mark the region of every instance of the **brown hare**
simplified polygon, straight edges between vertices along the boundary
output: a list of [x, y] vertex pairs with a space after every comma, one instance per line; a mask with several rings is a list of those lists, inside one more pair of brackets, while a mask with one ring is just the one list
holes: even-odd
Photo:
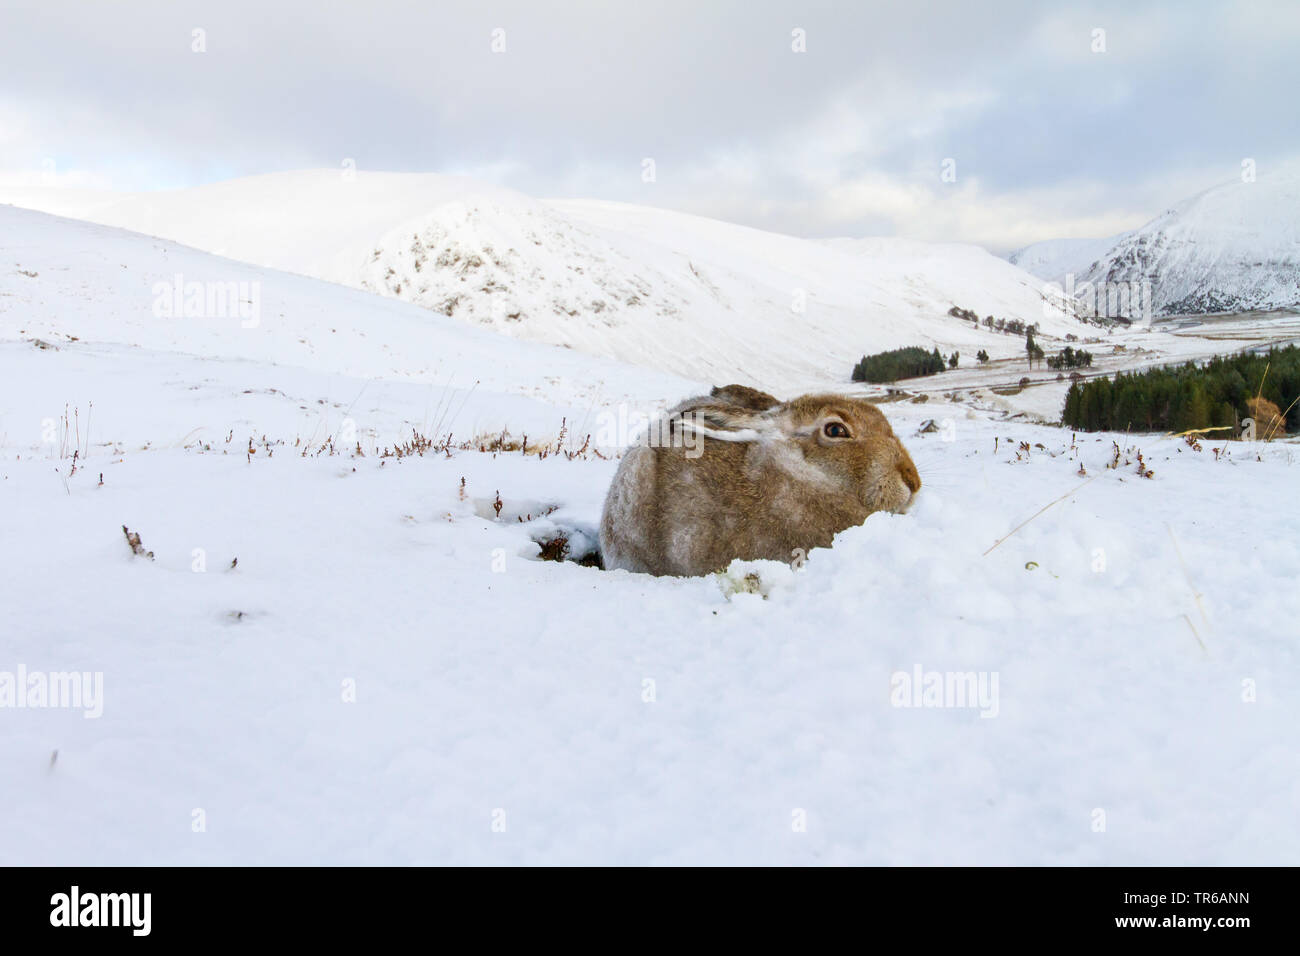
[[831, 394], [807, 395], [785, 402], [746, 386], [730, 385], [681, 403], [667, 414], [667, 441], [638, 444], [625, 453], [606, 498], [599, 532], [604, 567], [661, 575], [701, 575], [725, 568], [734, 558], [790, 561], [799, 550], [830, 546], [836, 533], [861, 523], [875, 511], [905, 512], [922, 485], [916, 467], [881, 412], [867, 401]]

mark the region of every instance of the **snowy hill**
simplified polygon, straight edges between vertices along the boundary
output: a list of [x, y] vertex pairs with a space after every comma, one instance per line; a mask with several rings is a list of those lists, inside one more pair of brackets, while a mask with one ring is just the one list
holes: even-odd
[[[700, 387], [674, 376], [581, 355], [571, 350], [511, 340], [419, 308], [317, 280], [224, 259], [161, 239], [0, 205], [0, 339], [11, 343], [13, 362], [45, 372], [27, 376], [28, 387], [9, 389], [0, 408], [0, 433], [31, 434], [29, 422], [51, 416], [69, 401], [95, 402], [102, 422], [119, 390], [130, 405], [156, 387], [169, 396], [153, 417], [174, 417], [182, 435], [196, 426], [189, 387], [224, 389], [240, 404], [254, 404], [237, 385], [243, 375], [258, 385], [249, 394], [278, 394], [283, 401], [255, 410], [264, 427], [301, 419], [305, 433], [335, 430], [344, 413], [335, 407], [339, 400], [357, 422], [371, 422], [387, 440], [413, 423], [429, 429], [428, 413], [437, 403], [457, 411], [443, 416], [441, 425], [466, 437], [478, 428], [537, 427], [553, 430], [563, 414], [609, 402], [660, 403]], [[420, 396], [425, 409], [413, 419], [395, 418], [374, 392], [397, 389]], [[156, 371], [178, 362], [190, 372], [150, 381]], [[289, 402], [285, 382], [294, 382], [307, 394]], [[368, 400], [353, 410], [348, 404], [364, 389]], [[102, 374], [110, 362], [123, 370], [116, 375]], [[311, 408], [299, 415], [305, 396]]]
[[1087, 281], [1095, 286], [1149, 281], [1154, 315], [1168, 315], [1276, 309], [1300, 305], [1300, 174], [1281, 172], [1250, 182], [1233, 181], [1212, 188], [1183, 201], [1137, 230], [1104, 240], [1055, 240], [1031, 245], [1009, 257], [1010, 261], [1042, 278], [1063, 281], [1067, 273], [1074, 273], [1076, 286]]
[[585, 201], [542, 202], [509, 190], [438, 175], [310, 171], [259, 176], [187, 190], [124, 196], [112, 201], [97, 193], [79, 201], [68, 194], [11, 191], [0, 198], [62, 211], [245, 261], [366, 289], [510, 335], [702, 380], [741, 379], [778, 390], [843, 379], [861, 354], [911, 344], [1013, 355], [1021, 344], [947, 315], [952, 306], [1040, 324], [1048, 336], [1079, 330], [1077, 321], [1046, 302], [1038, 280], [975, 247], [894, 240], [814, 242], [653, 208]]

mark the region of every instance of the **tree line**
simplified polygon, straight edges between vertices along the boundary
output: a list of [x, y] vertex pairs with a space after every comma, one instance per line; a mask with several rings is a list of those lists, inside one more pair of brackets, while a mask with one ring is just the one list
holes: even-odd
[[953, 305], [948, 312], [950, 316], [972, 322], [977, 329], [981, 324], [988, 330], [1006, 334], [1022, 335], [1031, 330], [1035, 332], [1039, 331], [1039, 323], [1027, 324], [1021, 320], [1015, 319], [996, 318], [991, 315], [986, 316], [982, 322], [976, 312]]
[[866, 355], [853, 367], [852, 380], [858, 382], [887, 383], [902, 379], [934, 374], [943, 371], [948, 366], [937, 348], [930, 352], [922, 347], [905, 347], [871, 355]]
[[1300, 347], [1271, 348], [1266, 354], [1250, 353], [1214, 357], [1204, 364], [1186, 363], [1074, 382], [1067, 393], [1061, 422], [1066, 426], [1087, 431], [1106, 430], [1185, 431], [1193, 429], [1222, 428], [1225, 434], [1239, 435], [1244, 419], [1257, 419], [1257, 436], [1261, 438], [1300, 426], [1300, 405], [1292, 404], [1300, 391]]

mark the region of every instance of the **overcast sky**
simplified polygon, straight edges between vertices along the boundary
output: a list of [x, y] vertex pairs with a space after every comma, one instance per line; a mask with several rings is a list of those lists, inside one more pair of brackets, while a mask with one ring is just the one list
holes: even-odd
[[[1254, 159], [1261, 175], [1300, 156], [1296, 95], [1300, 85], [1300, 3], [980, 2], [579, 2], [347, 2], [283, 0], [4, 0], [0, 13], [0, 179], [12, 182], [54, 172], [60, 182], [128, 189], [175, 188], [255, 173], [356, 162], [359, 169], [465, 173], [543, 197], [593, 197], [665, 206], [799, 235], [895, 235], [980, 242], [1000, 252], [1044, 237], [1108, 235], [1140, 224], [1183, 197], [1239, 175], [1242, 159]], [[654, 160], [655, 182], [642, 181], [646, 158]], [[804, 30], [806, 52], [795, 52], [794, 30]], [[193, 52], [197, 28], [207, 52]]]

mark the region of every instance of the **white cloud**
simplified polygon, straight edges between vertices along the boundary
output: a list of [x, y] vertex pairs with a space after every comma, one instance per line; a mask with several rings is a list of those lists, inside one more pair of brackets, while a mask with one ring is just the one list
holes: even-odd
[[[394, 2], [358, 12], [299, 0], [276, 4], [274, 16], [254, 0], [177, 0], [89, 6], [52, 0], [8, 0], [0, 51], [0, 174], [48, 180], [48, 162], [63, 181], [130, 189], [171, 187], [288, 168], [335, 167], [347, 156], [364, 169], [433, 170], [477, 176], [536, 195], [581, 196], [665, 205], [804, 235], [892, 233], [1009, 246], [1058, 235], [1098, 235], [1131, 227], [1174, 201], [1231, 175], [1244, 155], [1267, 164], [1300, 152], [1300, 127], [1290, 122], [1294, 48], [1300, 45], [1300, 7], [1276, 2], [1231, 5], [1103, 0], [1072, 12], [1015, 0], [988, 9], [955, 0], [911, 7], [813, 3], [796, 11], [776, 2], [666, 0], [655, 7], [497, 2], [490, 9]], [[808, 29], [808, 53], [792, 53], [788, 33], [795, 23]], [[208, 29], [208, 53], [190, 53], [190, 29]], [[490, 29], [506, 28], [508, 53], [490, 53]], [[640, 180], [642, 158], [654, 157], [659, 178], [651, 187]], [[939, 163], [956, 159], [958, 182], [938, 182]], [[1090, 52], [1091, 29], [1107, 29], [1107, 53]]]

